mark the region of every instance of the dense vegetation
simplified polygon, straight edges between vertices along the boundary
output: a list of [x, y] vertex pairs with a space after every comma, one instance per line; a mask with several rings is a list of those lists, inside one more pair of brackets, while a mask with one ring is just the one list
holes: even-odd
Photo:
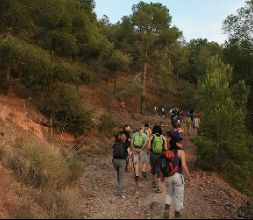
[[167, 105], [173, 83], [177, 78], [186, 82], [184, 94], [177, 106], [187, 108], [198, 108], [203, 113], [203, 117], [200, 135], [196, 140], [199, 150], [199, 164], [204, 168], [222, 171], [240, 188], [247, 192], [252, 192], [252, 141], [250, 131], [253, 131], [253, 24], [253, 0], [246, 1], [245, 6], [239, 9], [236, 15], [229, 15], [223, 24], [223, 28], [230, 38], [223, 45], [203, 39], [194, 39], [189, 42], [185, 42], [182, 31], [171, 25], [171, 16], [168, 8], [159, 3], [148, 3], [140, 2], [132, 7], [132, 15], [123, 17], [117, 24], [111, 24], [106, 16], [98, 20], [94, 11], [95, 0], [2, 0], [0, 11], [0, 92], [7, 94], [12, 80], [18, 80], [29, 89], [41, 101], [40, 106], [42, 111], [52, 118], [54, 126], [60, 130], [65, 129], [76, 134], [81, 134], [91, 126], [90, 114], [81, 104], [78, 92], [79, 85], [98, 80], [114, 79], [113, 95], [117, 96], [121, 90], [117, 86], [117, 76], [121, 71], [131, 77], [137, 88], [135, 92], [140, 96], [140, 113], [145, 112], [153, 106], [147, 104], [148, 94], [152, 92], [159, 98], [159, 104]]

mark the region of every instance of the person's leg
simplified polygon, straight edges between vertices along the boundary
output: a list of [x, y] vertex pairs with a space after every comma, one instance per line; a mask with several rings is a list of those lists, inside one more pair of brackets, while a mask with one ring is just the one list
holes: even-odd
[[174, 194], [174, 190], [173, 181], [172, 182], [173, 178], [174, 177], [166, 177], [165, 179], [166, 193], [165, 204], [164, 215], [164, 219], [169, 219], [169, 215], [170, 209]]
[[140, 160], [142, 164], [142, 175], [145, 179], [146, 177], [147, 179], [146, 168], [148, 160], [148, 157], [147, 150], [145, 149], [141, 151], [140, 154]]
[[161, 190], [161, 179], [162, 175], [159, 164], [158, 165], [159, 161], [159, 160], [161, 156], [162, 155], [159, 154], [155, 155], [155, 164], [156, 178], [156, 182], [157, 184], [155, 192], [159, 193], [163, 192]]
[[183, 175], [177, 173], [173, 176], [175, 176], [175, 189], [174, 187], [175, 193], [175, 217], [181, 217], [180, 211], [184, 206], [184, 179]]
[[151, 151], [150, 156], [150, 163], [151, 167], [152, 181], [153, 179], [152, 183], [152, 187], [155, 188], [156, 188], [157, 184], [156, 171], [156, 165], [155, 156]]
[[119, 182], [119, 195], [123, 195], [124, 181], [124, 177], [125, 171], [126, 161], [124, 160], [119, 160], [119, 173], [118, 171], [119, 175], [118, 174]]
[[136, 182], [138, 182], [139, 178], [139, 169], [140, 157], [140, 153], [136, 153], [135, 155], [134, 153], [134, 164], [135, 178]]
[[129, 158], [129, 156], [127, 156], [126, 160], [126, 164], [125, 171], [128, 172]]
[[119, 167], [118, 160], [117, 159], [113, 159], [113, 164], [117, 174], [116, 173], [117, 177], [117, 185], [115, 194], [117, 194], [118, 196], [119, 192]]

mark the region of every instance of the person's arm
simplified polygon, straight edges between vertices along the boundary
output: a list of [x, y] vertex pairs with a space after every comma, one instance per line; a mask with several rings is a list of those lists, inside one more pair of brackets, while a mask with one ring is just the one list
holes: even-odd
[[147, 144], [147, 148], [150, 152], [151, 148], [151, 142], [153, 138], [153, 134], [148, 140]]
[[130, 140], [131, 144], [131, 148], [133, 148], [134, 147], [133, 142], [133, 141], [135, 137], [136, 133], [134, 133], [131, 138]]
[[191, 176], [190, 178], [190, 174], [186, 163], [186, 159], [185, 152], [183, 150], [179, 150], [180, 155], [179, 155], [181, 160], [182, 166], [183, 171], [189, 180], [190, 180]]
[[127, 150], [129, 156], [132, 156], [133, 153], [130, 147], [128, 147]]
[[164, 145], [164, 149], [167, 150], [168, 150], [168, 146], [166, 137], [164, 136], [163, 135]]
[[148, 138], [147, 134], [144, 133], [142, 134], [144, 139], [144, 143], [142, 148], [145, 149], [143, 148], [147, 147], [148, 143]]

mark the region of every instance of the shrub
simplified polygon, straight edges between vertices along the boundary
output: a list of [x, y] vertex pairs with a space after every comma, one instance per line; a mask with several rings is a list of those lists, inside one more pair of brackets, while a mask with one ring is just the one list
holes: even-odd
[[36, 201], [39, 204], [49, 213], [51, 218], [58, 219], [77, 219], [84, 218], [82, 203], [82, 199], [79, 190], [75, 188], [66, 187], [65, 189], [60, 190], [56, 191], [46, 190], [42, 191], [37, 198]]
[[51, 86], [42, 104], [42, 111], [53, 119], [53, 125], [61, 131], [63, 127], [67, 131], [71, 132], [78, 135], [82, 133], [91, 127], [92, 122], [90, 113], [86, 111], [82, 105], [81, 106], [80, 98], [77, 91], [72, 86], [68, 86], [63, 84], [56, 84]]
[[11, 169], [13, 169], [17, 176], [23, 180], [27, 184], [36, 187], [42, 187], [49, 186], [53, 189], [65, 185], [69, 181], [71, 174], [69, 167], [67, 163], [62, 156], [59, 150], [53, 146], [46, 143], [40, 143], [32, 140], [25, 143], [18, 149], [15, 154], [10, 156], [8, 159], [8, 164]]
[[100, 119], [101, 121], [100, 126], [99, 124], [99, 129], [101, 132], [111, 134], [114, 129], [115, 128], [116, 128], [119, 123], [109, 114], [107, 113], [105, 114], [103, 114]]
[[84, 169], [82, 163], [76, 159], [73, 158], [67, 161], [67, 162], [70, 172], [69, 180], [72, 181], [73, 181], [80, 177], [83, 173]]

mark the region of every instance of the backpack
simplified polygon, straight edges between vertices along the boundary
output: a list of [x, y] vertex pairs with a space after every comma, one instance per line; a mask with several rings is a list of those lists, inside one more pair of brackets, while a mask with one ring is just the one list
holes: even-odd
[[125, 143], [121, 142], [119, 142], [117, 141], [113, 146], [113, 158], [121, 159], [125, 159], [127, 155], [126, 152], [126, 148]]
[[162, 171], [163, 177], [168, 177], [173, 175], [178, 172], [179, 172], [179, 168], [180, 160], [178, 156], [178, 151], [176, 150], [172, 150], [174, 151], [165, 151], [164, 154], [161, 155], [159, 163], [160, 163], [161, 173]]
[[142, 134], [138, 132], [135, 136], [133, 142], [134, 147], [142, 147], [144, 143], [144, 138]]
[[155, 153], [162, 153], [164, 146], [163, 136], [161, 135], [158, 136], [154, 134], [153, 136], [152, 143], [152, 152]]

